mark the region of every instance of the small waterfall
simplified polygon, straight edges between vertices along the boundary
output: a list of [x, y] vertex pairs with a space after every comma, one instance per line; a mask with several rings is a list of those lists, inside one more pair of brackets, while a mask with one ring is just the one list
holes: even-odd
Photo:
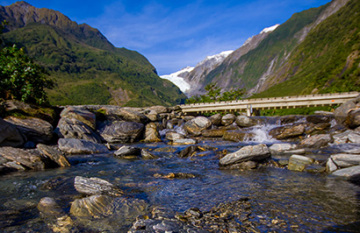
[[277, 127], [281, 125], [280, 124], [276, 119], [277, 118], [271, 119], [273, 118], [268, 118], [264, 119], [260, 119], [261, 124], [256, 125], [248, 129], [249, 137], [244, 141], [249, 142], [265, 143], [270, 144], [278, 142], [279, 141], [273, 138], [273, 137], [269, 135], [269, 133], [272, 129]]

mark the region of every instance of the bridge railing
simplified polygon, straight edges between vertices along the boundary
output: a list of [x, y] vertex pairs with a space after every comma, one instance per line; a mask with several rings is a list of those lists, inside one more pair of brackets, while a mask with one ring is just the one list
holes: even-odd
[[249, 108], [256, 109], [290, 108], [309, 106], [320, 106], [333, 105], [340, 104], [350, 99], [356, 98], [359, 94], [358, 92], [347, 92], [343, 93], [314, 94], [311, 95], [297, 96], [289, 96], [269, 98], [264, 98], [250, 99], [227, 101], [204, 103], [185, 104], [180, 106], [183, 112], [211, 112], [216, 111], [239, 110], [248, 110]]

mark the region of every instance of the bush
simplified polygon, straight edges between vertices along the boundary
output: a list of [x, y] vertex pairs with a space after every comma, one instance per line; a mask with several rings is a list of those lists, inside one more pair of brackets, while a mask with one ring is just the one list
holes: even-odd
[[54, 82], [47, 78], [47, 74], [43, 68], [33, 62], [25, 53], [23, 49], [20, 49], [15, 46], [2, 48], [0, 52], [0, 73], [1, 77], [0, 82], [0, 98], [18, 100], [29, 103], [43, 104], [47, 102], [47, 96], [45, 92], [45, 88], [51, 88], [54, 86]]

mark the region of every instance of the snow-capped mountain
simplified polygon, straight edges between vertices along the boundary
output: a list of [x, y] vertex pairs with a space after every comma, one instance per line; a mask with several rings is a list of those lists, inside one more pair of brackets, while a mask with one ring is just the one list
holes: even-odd
[[[232, 50], [224, 51], [218, 54], [207, 56], [204, 60], [200, 62], [194, 67], [187, 67], [177, 72], [167, 75], [160, 76], [162, 78], [167, 79], [171, 81], [176, 85], [188, 96], [198, 95], [205, 93], [204, 86], [205, 78], [208, 74], [222, 63], [227, 60], [237, 60], [237, 59], [256, 47], [268, 34], [276, 29], [280, 25], [278, 24], [264, 29], [257, 35], [252, 37], [251, 37], [238, 49], [234, 51]], [[228, 85], [227, 80], [223, 83], [219, 83], [218, 86]]]
[[179, 87], [182, 92], [186, 93], [190, 88], [190, 84], [185, 81], [184, 78], [185, 77], [195, 68], [193, 67], [186, 67], [181, 70], [168, 75], [164, 75], [160, 76], [161, 78], [166, 79], [172, 82], [177, 86]]

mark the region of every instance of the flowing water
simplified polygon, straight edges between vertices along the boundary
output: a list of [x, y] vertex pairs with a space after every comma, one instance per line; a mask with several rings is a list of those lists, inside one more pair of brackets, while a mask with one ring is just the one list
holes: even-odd
[[[133, 145], [151, 150], [159, 158], [152, 160], [127, 160], [115, 158], [110, 154], [68, 156], [72, 167], [38, 171], [32, 171], [13, 173], [0, 177], [0, 232], [46, 232], [50, 231], [36, 207], [40, 199], [44, 197], [53, 197], [67, 213], [72, 201], [80, 196], [73, 187], [75, 176], [96, 177], [107, 180], [123, 189], [127, 194], [139, 199], [145, 200], [151, 206], [162, 206], [177, 212], [182, 212], [192, 207], [197, 207], [204, 212], [217, 204], [229, 202], [244, 197], [249, 197], [252, 207], [252, 221], [259, 222], [265, 220], [280, 219], [286, 224], [275, 231], [288, 232], [360, 232], [360, 201], [360, 186], [324, 174], [289, 171], [285, 168], [265, 167], [255, 170], [244, 171], [220, 170], [218, 164], [219, 156], [217, 152], [225, 149], [229, 152], [235, 151], [245, 145], [263, 143], [271, 144], [277, 142], [268, 136], [266, 132], [277, 125], [272, 125], [250, 129], [256, 136], [252, 141], [239, 143], [216, 140], [203, 140], [198, 144], [214, 147], [218, 150], [210, 150], [200, 156], [188, 158], [179, 158], [176, 154], [187, 146], [171, 146], [165, 143], [148, 144], [138, 143]], [[89, 228], [84, 227], [83, 232], [125, 232], [130, 226], [128, 221], [120, 222], [122, 216], [113, 221], [108, 220], [105, 224], [113, 226], [104, 227], [102, 223], [95, 219]], [[195, 174], [195, 178], [179, 179], [171, 179], [157, 178], [155, 174], [166, 174], [179, 172]], [[259, 230], [264, 233], [272, 230], [272, 226], [262, 225]], [[330, 148], [319, 152], [319, 156], [326, 156], [334, 150]], [[169, 149], [173, 152], [162, 152], [158, 148]]]

